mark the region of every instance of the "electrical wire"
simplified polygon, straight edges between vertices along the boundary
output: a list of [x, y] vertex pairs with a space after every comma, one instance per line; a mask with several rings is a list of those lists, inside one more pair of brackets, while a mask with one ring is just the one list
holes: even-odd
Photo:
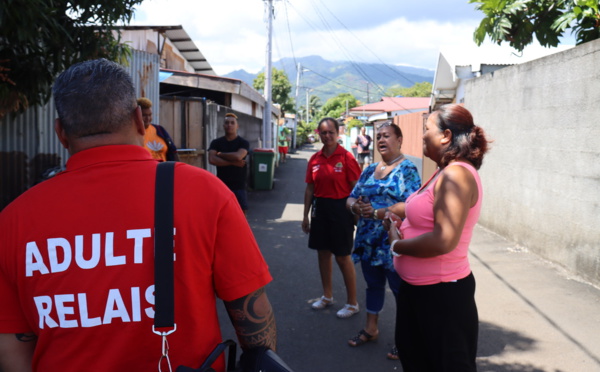
[[[311, 4], [317, 15], [337, 45], [338, 49], [344, 54], [351, 65], [359, 74], [364, 79], [378, 90], [381, 96], [385, 96], [385, 92], [366, 72], [358, 63], [356, 63], [349, 51], [345, 48], [343, 44], [335, 34], [335, 32], [315, 2], [311, 0]], [[410, 110], [394, 100], [393, 104], [403, 110]], [[364, 92], [363, 90], [350, 87], [346, 85], [338, 83], [339, 84], [355, 90]], [[369, 93], [367, 90], [367, 101], [369, 101]], [[312, 28], [317, 29], [308, 22], [307, 22]], [[332, 12], [326, 7], [325, 7], [330, 14]], [[298, 14], [302, 14], [294, 8]], [[327, 79], [336, 83], [334, 80]], [[347, 29], [339, 20], [338, 21]], [[327, 78], [321, 75], [321, 77]]]
[[287, 27], [291, 51], [294, 62], [295, 67], [297, 73], [298, 63], [295, 54], [293, 42], [291, 33], [291, 29], [289, 19], [287, 4], [290, 0], [284, 0], [285, 16], [286, 23]]
[[[410, 79], [401, 73], [397, 70], [391, 67], [379, 58], [379, 56], [374, 52], [345, 25], [326, 5], [322, 0], [319, 0], [325, 9], [337, 20], [340, 25], [358, 41], [362, 44], [361, 45], [380, 61], [383, 65], [393, 72], [413, 85], [417, 83]], [[379, 68], [378, 71], [383, 72]]]
[[[311, 4], [316, 14], [325, 28], [325, 31], [329, 33], [336, 46], [346, 57], [351, 65], [367, 83], [375, 87], [378, 92], [385, 97], [385, 92], [354, 59], [351, 54], [338, 37], [315, 1], [311, 0]], [[290, 0], [284, 0], [284, 4], [286, 13], [286, 24], [296, 70], [298, 65], [295, 55], [287, 5], [289, 4], [296, 13], [314, 30], [320, 34], [320, 30], [300, 12], [294, 7]], [[349, 30], [347, 26], [337, 18], [333, 12], [324, 4], [322, 0], [318, 0], [321, 4], [345, 30], [355, 38], [386, 67], [402, 78], [414, 84], [414, 82], [399, 72], [388, 65], [384, 62], [354, 34]], [[307, 68], [314, 74], [339, 86], [342, 86], [356, 92], [366, 93], [369, 95], [369, 91], [347, 85], [336, 81], [316, 72], [314, 69]], [[392, 101], [399, 108], [405, 110], [410, 110], [398, 102]], [[375, 66], [372, 67], [378, 71], [385, 73]], [[323, 92], [322, 90], [316, 90]]]
[[[364, 71], [362, 67], [357, 64], [352, 57], [349, 52], [338, 38], [333, 29], [315, 2], [311, 0], [311, 3], [315, 12], [319, 17], [326, 28], [328, 29], [331, 36], [335, 41], [339, 49], [345, 54], [347, 59], [359, 74], [368, 82], [378, 89], [383, 96], [385, 93], [381, 87]], [[369, 101], [371, 97], [367, 97], [367, 101]]]

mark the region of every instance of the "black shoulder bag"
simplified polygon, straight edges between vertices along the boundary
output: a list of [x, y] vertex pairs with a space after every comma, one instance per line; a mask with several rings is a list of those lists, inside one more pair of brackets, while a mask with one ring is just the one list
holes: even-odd
[[[174, 283], [173, 240], [173, 216], [174, 174], [175, 162], [160, 162], [157, 167], [155, 193], [155, 246], [154, 250], [155, 258], [155, 313], [153, 331], [163, 338], [162, 356], [159, 361], [159, 372], [164, 359], [167, 363], [171, 372], [171, 367], [168, 352], [167, 336], [177, 330], [174, 321]], [[225, 350], [229, 349], [226, 371], [257, 372], [293, 372], [278, 355], [269, 348], [263, 347], [251, 349], [243, 353], [240, 360], [241, 369], [235, 369], [236, 361], [236, 343], [230, 339], [217, 345], [201, 366], [197, 369], [183, 366], [177, 367], [176, 372], [214, 372], [211, 366]], [[158, 331], [158, 328], [169, 329], [168, 331]]]

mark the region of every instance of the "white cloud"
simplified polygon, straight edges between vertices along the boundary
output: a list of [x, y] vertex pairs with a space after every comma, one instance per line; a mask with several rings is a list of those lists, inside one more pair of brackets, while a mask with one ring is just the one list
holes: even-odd
[[[274, 2], [276, 7], [272, 56], [274, 61], [284, 57], [317, 55], [328, 60], [353, 60], [359, 62], [383, 62], [391, 65], [400, 64], [435, 69], [440, 48], [451, 47], [474, 46], [473, 33], [483, 15], [473, 10], [473, 4], [468, 4], [467, 0], [421, 0], [417, 2], [407, 2], [396, 0], [370, 0], [368, 4], [364, 2], [349, 2], [345, 0], [280, 0]], [[266, 57], [267, 32], [264, 0], [147, 0], [138, 7], [133, 24], [142, 25], [182, 25], [211, 64], [217, 73], [223, 75], [238, 68], [254, 73], [264, 68]]]

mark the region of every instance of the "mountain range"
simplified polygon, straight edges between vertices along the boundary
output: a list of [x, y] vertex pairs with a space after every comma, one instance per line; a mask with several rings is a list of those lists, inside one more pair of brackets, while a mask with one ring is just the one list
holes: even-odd
[[[295, 59], [285, 58], [273, 63], [273, 67], [285, 71], [292, 86], [292, 98], [296, 95], [297, 63], [299, 63], [303, 71], [300, 80], [298, 94], [298, 101], [303, 103], [306, 98], [306, 90], [311, 95], [318, 96], [322, 104], [341, 93], [352, 93], [361, 103], [378, 102], [387, 89], [394, 86], [410, 87], [417, 83], [426, 82], [433, 83], [434, 71], [423, 68], [404, 66], [397, 66], [380, 63], [362, 63], [347, 61], [329, 61], [319, 56], [310, 56]], [[241, 80], [251, 86], [258, 73], [253, 74], [243, 70], [236, 70], [224, 76]]]

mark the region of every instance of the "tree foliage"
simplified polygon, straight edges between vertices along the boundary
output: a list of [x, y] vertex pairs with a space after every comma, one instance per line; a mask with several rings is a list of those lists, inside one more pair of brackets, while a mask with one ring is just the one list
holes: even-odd
[[415, 83], [412, 87], [406, 88], [399, 86], [394, 86], [388, 89], [385, 94], [389, 97], [401, 96], [406, 97], [430, 97], [432, 90], [432, 84], [428, 82], [422, 82], [420, 83]]
[[358, 104], [356, 98], [352, 94], [348, 93], [342, 93], [330, 99], [321, 107], [321, 113], [320, 117], [328, 117], [339, 118], [342, 114], [346, 112], [346, 108], [350, 109], [356, 107]]
[[322, 106], [321, 101], [319, 97], [315, 95], [311, 95], [309, 98], [308, 109], [309, 114], [309, 118], [312, 118], [314, 122], [319, 116], [320, 109]]
[[364, 125], [362, 121], [355, 118], [352, 118], [346, 125], [346, 129], [348, 133], [352, 128], [356, 127], [360, 128]]
[[534, 35], [542, 46], [557, 46], [562, 35], [568, 27], [575, 33], [577, 45], [582, 43], [600, 38], [600, 16], [598, 0], [471, 0], [468, 2], [477, 4], [476, 9], [481, 11], [486, 15], [474, 33], [474, 39], [477, 45], [481, 45], [487, 35], [493, 42], [500, 44], [505, 40], [516, 50], [521, 51], [533, 41]]
[[314, 135], [316, 130], [317, 126], [316, 122], [307, 123], [303, 121], [299, 121], [298, 124], [296, 133], [297, 135], [297, 140], [299, 144], [303, 144], [308, 142], [308, 136], [312, 134]]
[[143, 0], [0, 0], [0, 69], [0, 117], [9, 112], [21, 111], [32, 105], [44, 104], [49, 99], [54, 78], [72, 64], [90, 59], [103, 58], [123, 62], [130, 53], [128, 46], [119, 43], [119, 36], [115, 37], [109, 28], [118, 22], [127, 24], [133, 15], [135, 6]]
[[[291, 84], [285, 71], [272, 68], [272, 101], [280, 105], [283, 112], [294, 112], [294, 101], [291, 96]], [[259, 91], [264, 92], [265, 84], [265, 73], [261, 71], [253, 81], [253, 87]]]

